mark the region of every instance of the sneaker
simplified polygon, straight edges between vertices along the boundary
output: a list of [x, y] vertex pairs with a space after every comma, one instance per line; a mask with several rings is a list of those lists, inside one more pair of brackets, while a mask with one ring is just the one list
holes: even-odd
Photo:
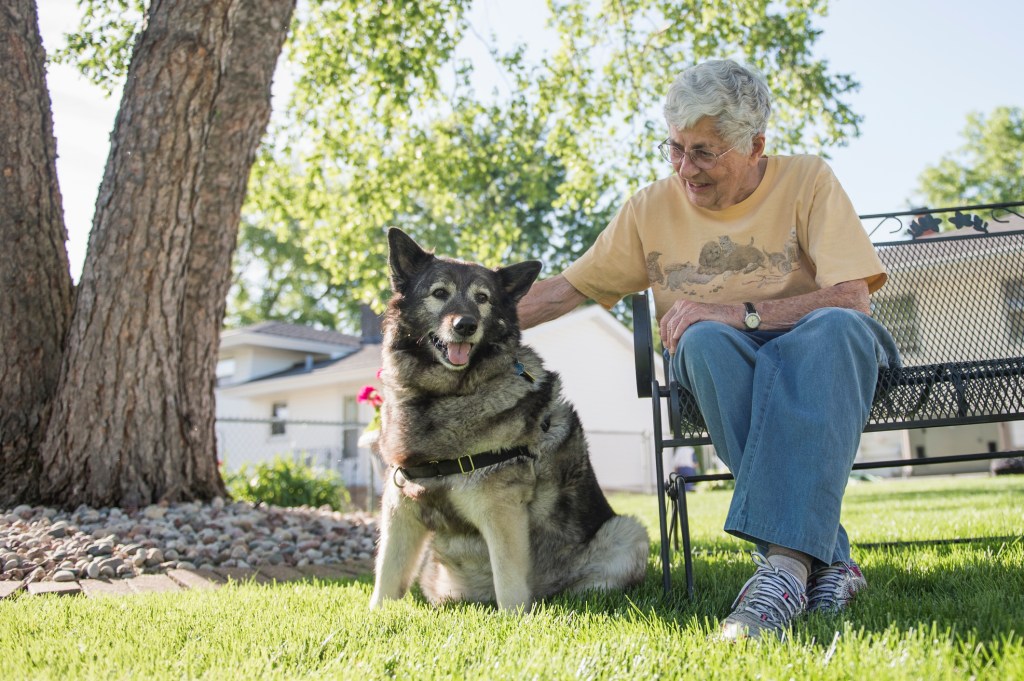
[[757, 638], [765, 631], [781, 635], [789, 626], [792, 620], [804, 612], [806, 607], [805, 585], [788, 572], [774, 567], [761, 553], [753, 552], [752, 557], [758, 568], [754, 575], [747, 581], [734, 603], [732, 613], [722, 622], [722, 635], [724, 639]]
[[859, 567], [854, 563], [844, 563], [840, 562], [820, 568], [811, 573], [807, 581], [808, 612], [837, 612], [846, 607], [859, 591], [867, 587], [867, 583]]

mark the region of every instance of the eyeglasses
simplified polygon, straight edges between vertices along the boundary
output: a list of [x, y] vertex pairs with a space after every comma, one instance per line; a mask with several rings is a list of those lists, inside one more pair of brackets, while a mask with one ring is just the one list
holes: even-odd
[[682, 163], [685, 155], [693, 165], [702, 170], [709, 170], [715, 167], [722, 156], [735, 149], [737, 144], [718, 155], [706, 149], [695, 149], [686, 151], [667, 138], [657, 147], [664, 159], [673, 165]]

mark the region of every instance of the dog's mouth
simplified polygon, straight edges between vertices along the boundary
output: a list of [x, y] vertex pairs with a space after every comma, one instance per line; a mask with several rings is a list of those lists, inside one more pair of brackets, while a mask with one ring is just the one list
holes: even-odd
[[463, 367], [468, 364], [471, 351], [473, 347], [473, 343], [463, 342], [458, 343], [452, 342], [445, 342], [435, 334], [431, 333], [428, 338], [444, 360], [449, 364], [456, 367]]

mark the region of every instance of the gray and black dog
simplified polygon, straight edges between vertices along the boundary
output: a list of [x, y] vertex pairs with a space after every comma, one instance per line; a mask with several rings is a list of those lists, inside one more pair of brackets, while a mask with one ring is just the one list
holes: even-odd
[[540, 273], [540, 262], [531, 261], [491, 270], [478, 265], [434, 256], [397, 228], [388, 233], [390, 277], [394, 293], [384, 319], [382, 427], [378, 449], [389, 470], [383, 495], [375, 583], [370, 608], [402, 597], [416, 579], [429, 602], [494, 601], [505, 610], [529, 610], [535, 600], [564, 591], [625, 588], [643, 580], [650, 546], [647, 532], [635, 517], [615, 515], [597, 483], [580, 420], [573, 407], [562, 397], [559, 375], [546, 369], [538, 355], [521, 341], [515, 306]]

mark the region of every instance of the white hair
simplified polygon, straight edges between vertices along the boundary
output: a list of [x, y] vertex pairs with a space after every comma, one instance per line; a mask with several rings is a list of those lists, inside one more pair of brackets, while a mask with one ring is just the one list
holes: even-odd
[[765, 133], [771, 113], [771, 97], [765, 78], [756, 70], [729, 60], [710, 60], [685, 69], [670, 86], [663, 110], [667, 125], [680, 129], [692, 128], [704, 117], [714, 117], [717, 132], [728, 145], [735, 145], [740, 153], [750, 153], [755, 135]]

